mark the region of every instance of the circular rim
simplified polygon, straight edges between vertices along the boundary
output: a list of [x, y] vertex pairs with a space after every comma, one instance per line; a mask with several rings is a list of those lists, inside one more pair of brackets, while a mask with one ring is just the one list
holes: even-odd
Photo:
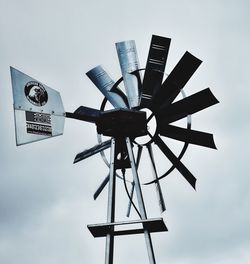
[[[126, 95], [119, 89], [118, 90], [118, 85], [123, 81], [123, 77], [120, 77], [122, 78], [118, 79], [111, 89], [111, 91], [116, 93], [120, 95], [124, 100], [128, 107], [128, 103]], [[158, 176], [158, 179], [141, 183], [141, 185], [151, 185], [149, 184], [155, 183], [169, 175], [176, 167], [174, 165], [170, 165], [172, 166], [164, 173], [160, 176]], [[187, 149], [189, 144], [188, 142], [184, 142], [184, 144], [181, 151], [177, 157], [178, 160], [180, 161], [184, 155]], [[110, 168], [110, 164], [103, 150], [100, 153], [105, 164]], [[101, 104], [100, 109], [102, 111], [104, 111], [107, 101], [108, 101], [106, 97], [105, 96]], [[187, 125], [186, 127], [189, 131], [191, 128], [191, 115], [188, 115], [186, 119], [187, 119]], [[138, 146], [145, 147], [154, 142], [152, 137], [150, 141], [145, 144], [139, 144], [135, 142], [135, 140], [132, 141]], [[99, 144], [103, 142], [101, 134], [97, 134], [97, 139]], [[185, 92], [181, 88], [181, 93], [183, 98], [187, 97], [186, 96]], [[137, 74], [137, 72], [145, 70], [145, 68], [143, 68], [136, 71]], [[116, 175], [120, 178], [122, 178], [123, 177], [118, 174]], [[157, 123], [156, 126], [156, 131], [154, 137], [157, 133]], [[132, 183], [132, 181], [128, 180], [125, 181]], [[150, 108], [149, 110], [153, 112], [151, 113], [154, 114], [154, 113]], [[136, 73], [131, 73], [134, 74]]]

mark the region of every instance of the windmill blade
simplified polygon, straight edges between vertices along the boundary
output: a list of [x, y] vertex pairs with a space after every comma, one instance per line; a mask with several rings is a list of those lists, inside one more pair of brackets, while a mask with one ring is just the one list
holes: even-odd
[[186, 52], [166, 79], [158, 91], [153, 99], [152, 103], [152, 107], [156, 109], [157, 107], [157, 109], [163, 105], [167, 105], [171, 104], [180, 92], [180, 91], [185, 85], [197, 69], [201, 63], [202, 61], [197, 58], [190, 53]]
[[[127, 212], [126, 216], [128, 217], [130, 216], [132, 201], [133, 201], [133, 197], [135, 185], [134, 181], [133, 180], [130, 194], [130, 196]], [[140, 161], [143, 148], [142, 146], [138, 146], [138, 149], [136, 161], [136, 169], [138, 169]]]
[[195, 190], [196, 179], [192, 174], [185, 166], [175, 155], [168, 147], [161, 138], [158, 135], [154, 137], [154, 141], [160, 149], [165, 155], [169, 160], [183, 176]]
[[143, 107], [147, 107], [150, 103], [153, 95], [161, 86], [168, 54], [169, 49], [170, 45], [171, 39], [159, 36], [153, 35], [152, 37], [149, 51], [147, 61], [142, 87], [142, 90], [140, 106]]
[[115, 108], [127, 108], [126, 104], [123, 99], [120, 95], [116, 93], [111, 91], [111, 90], [115, 84], [115, 83], [105, 70], [100, 65], [96, 67], [87, 72], [86, 74], [89, 78], [101, 92], [107, 99]]
[[105, 187], [109, 181], [109, 173], [104, 179], [101, 184], [96, 191], [93, 196], [94, 200], [96, 200]]
[[166, 209], [165, 202], [163, 196], [159, 180], [158, 181], [158, 177], [155, 164], [152, 148], [151, 144], [150, 144], [148, 145], [147, 146], [148, 150], [150, 159], [151, 161], [153, 176], [154, 180], [156, 180], [155, 184], [157, 196], [158, 198], [159, 206], [162, 214]]
[[164, 124], [173, 122], [181, 119], [187, 116], [188, 115], [195, 113], [211, 106], [215, 104], [220, 103], [219, 102], [212, 93], [210, 89], [208, 88], [203, 90], [185, 98], [177, 102], [170, 105], [166, 108], [162, 109], [160, 115], [160, 123]]
[[24, 144], [30, 143], [49, 138], [63, 134], [65, 117], [65, 113], [61, 97], [59, 92], [43, 84], [35, 79], [12, 67], [10, 67], [11, 75], [14, 104], [15, 128], [16, 136], [16, 145], [18, 146]]
[[74, 163], [76, 163], [87, 158], [96, 154], [110, 147], [111, 145], [111, 140], [108, 140], [103, 142], [99, 144], [98, 144], [91, 148], [83, 151], [83, 152], [77, 154], [74, 160]]
[[[129, 41], [127, 41], [116, 43], [116, 47], [120, 65], [123, 78], [127, 96], [128, 98], [129, 106], [130, 108], [137, 107], [139, 104], [139, 93], [138, 88], [140, 81], [140, 76], [139, 72], [137, 72], [139, 70], [139, 62], [134, 39]], [[135, 72], [136, 72], [138, 73], [136, 75]]]
[[215, 143], [213, 138], [213, 134], [203, 132], [189, 129], [185, 128], [178, 127], [171, 125], [165, 125], [161, 126], [160, 124], [158, 132], [163, 136], [164, 136], [181, 141], [205, 147], [216, 149]]

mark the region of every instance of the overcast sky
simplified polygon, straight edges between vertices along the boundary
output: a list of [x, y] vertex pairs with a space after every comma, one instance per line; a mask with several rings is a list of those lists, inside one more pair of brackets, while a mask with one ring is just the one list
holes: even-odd
[[[63, 136], [23, 146], [16, 147], [11, 84], [9, 67], [13, 66], [61, 93], [66, 111], [73, 111], [80, 105], [99, 108], [103, 97], [86, 76], [86, 71], [101, 63], [116, 80], [121, 76], [114, 43], [119, 41], [135, 39], [141, 66], [145, 67], [151, 34], [161, 35], [172, 39], [166, 73], [170, 72], [183, 54], [187, 50], [202, 60], [202, 64], [184, 89], [188, 95], [209, 87], [221, 103], [192, 116], [193, 127], [198, 130], [213, 133], [218, 150], [213, 150], [191, 145], [182, 161], [197, 178], [197, 192], [193, 191], [180, 174], [175, 171], [161, 183], [167, 207], [163, 217], [170, 232], [152, 235], [157, 263], [194, 264], [234, 264], [250, 262], [250, 212], [249, 147], [250, 141], [249, 104], [250, 34], [249, 1], [243, 0], [200, 1], [196, 0], [124, 1], [45, 0], [41, 1], [21, 0], [0, 0], [0, 121], [1, 132], [0, 165], [0, 264], [57, 264], [104, 263], [105, 239], [94, 239], [88, 230], [87, 224], [106, 222], [107, 189], [95, 202], [92, 197], [97, 187], [108, 173], [108, 169], [98, 155], [80, 163], [72, 164], [77, 153], [97, 143], [94, 125], [67, 119]], [[116, 240], [114, 263], [125, 264], [148, 263], [144, 237], [140, 235], [120, 238]], [[149, 217], [160, 217], [154, 187], [143, 187]], [[127, 201], [122, 184], [118, 182], [119, 197], [118, 202], [119, 220], [125, 220]], [[160, 161], [162, 168], [165, 160], [158, 156]]]

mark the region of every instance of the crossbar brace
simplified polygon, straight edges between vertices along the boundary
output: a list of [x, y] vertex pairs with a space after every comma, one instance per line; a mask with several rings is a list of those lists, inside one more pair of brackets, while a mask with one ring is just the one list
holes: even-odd
[[[105, 223], [88, 225], [87, 227], [94, 237], [103, 237], [111, 233], [115, 236], [122, 235], [127, 235], [144, 233], [145, 228], [149, 233], [156, 232], [161, 232], [168, 231], [166, 226], [162, 218], [155, 218], [153, 219], [137, 220], [125, 221], [109, 223]], [[130, 225], [134, 225], [135, 224], [141, 224], [143, 228], [130, 229], [126, 229], [126, 226]], [[116, 230], [114, 229], [118, 226], [125, 226], [124, 230]]]

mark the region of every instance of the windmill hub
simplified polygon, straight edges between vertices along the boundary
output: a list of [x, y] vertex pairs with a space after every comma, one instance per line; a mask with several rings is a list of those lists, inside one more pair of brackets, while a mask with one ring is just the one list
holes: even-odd
[[147, 108], [142, 108], [144, 109], [140, 109], [144, 112], [146, 112], [147, 124], [147, 134], [143, 136], [138, 137], [135, 139], [135, 143], [139, 145], [146, 145], [152, 142], [152, 136], [153, 138], [155, 134], [157, 129], [157, 122], [154, 114], [151, 110]]

